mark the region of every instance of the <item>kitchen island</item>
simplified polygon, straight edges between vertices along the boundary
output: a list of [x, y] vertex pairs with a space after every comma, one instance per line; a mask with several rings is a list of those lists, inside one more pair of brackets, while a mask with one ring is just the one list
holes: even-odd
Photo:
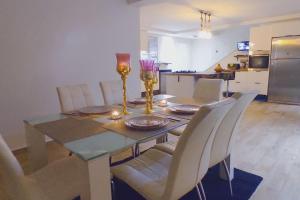
[[234, 80], [234, 72], [211, 73], [199, 72], [187, 73], [181, 72], [165, 72], [167, 73], [162, 73], [161, 76], [164, 76], [165, 82], [160, 84], [165, 84], [165, 91], [161, 91], [161, 93], [164, 93], [173, 95], [179, 97], [192, 97], [193, 95], [194, 90], [194, 86], [197, 81], [199, 78], [220, 79], [224, 79], [226, 82], [224, 86], [225, 92], [228, 87], [229, 80]]

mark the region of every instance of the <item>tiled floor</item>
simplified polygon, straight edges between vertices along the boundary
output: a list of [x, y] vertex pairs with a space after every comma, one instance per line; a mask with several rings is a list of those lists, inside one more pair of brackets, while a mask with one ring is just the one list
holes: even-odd
[[[300, 122], [300, 106], [283, 105], [260, 102], [253, 102], [250, 106], [246, 113], [239, 130], [234, 148], [233, 160], [237, 168], [262, 176], [264, 180], [252, 198], [254, 200], [263, 200], [270, 199], [275, 200], [280, 199], [289, 200], [300, 199]], [[49, 160], [52, 161], [67, 156], [68, 152], [63, 149], [58, 145], [54, 143], [49, 143]], [[18, 158], [27, 174], [28, 169], [27, 164], [26, 151], [22, 150], [15, 153]], [[114, 161], [120, 159], [131, 153], [127, 151], [113, 158]], [[0, 182], [0, 199], [6, 200]], [[143, 149], [148, 147], [155, 143], [149, 143], [142, 146]]]

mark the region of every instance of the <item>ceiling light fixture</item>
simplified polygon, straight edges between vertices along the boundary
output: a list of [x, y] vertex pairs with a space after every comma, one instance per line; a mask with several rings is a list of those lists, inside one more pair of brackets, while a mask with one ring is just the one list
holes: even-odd
[[212, 37], [211, 28], [211, 13], [209, 11], [199, 10], [201, 17], [200, 32], [199, 30], [198, 36], [199, 38], [206, 39], [210, 39]]

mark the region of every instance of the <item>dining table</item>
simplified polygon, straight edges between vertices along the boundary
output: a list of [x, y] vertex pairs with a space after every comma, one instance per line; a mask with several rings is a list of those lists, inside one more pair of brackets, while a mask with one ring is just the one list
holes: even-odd
[[[165, 141], [167, 134], [172, 130], [187, 124], [191, 119], [193, 115], [181, 115], [170, 112], [169, 108], [176, 105], [187, 104], [198, 105], [200, 108], [204, 103], [195, 100], [191, 98], [187, 99], [177, 98], [173, 96], [164, 96], [170, 100], [166, 106], [160, 106], [158, 102], [153, 104], [153, 112], [146, 116], [153, 116], [165, 118], [169, 120], [168, 124], [161, 128], [153, 130], [137, 130], [131, 129], [125, 126], [125, 121], [134, 117], [144, 116], [145, 105], [140, 105], [128, 104], [128, 115], [124, 115], [121, 119], [112, 119], [110, 113], [99, 114], [95, 115], [76, 115], [59, 113], [50, 115], [32, 118], [24, 121], [28, 156], [30, 168], [32, 172], [36, 171], [44, 167], [48, 164], [47, 147], [47, 138], [61, 145], [75, 156], [77, 156], [79, 161], [84, 167], [85, 171], [88, 175], [90, 198], [92, 200], [112, 200], [111, 187], [110, 156], [113, 154], [151, 140], [157, 140], [157, 143]], [[220, 177], [226, 179], [225, 170], [220, 169]], [[112, 108], [120, 110], [123, 108], [119, 105], [116, 105]], [[158, 96], [156, 102], [165, 98], [162, 96]]]

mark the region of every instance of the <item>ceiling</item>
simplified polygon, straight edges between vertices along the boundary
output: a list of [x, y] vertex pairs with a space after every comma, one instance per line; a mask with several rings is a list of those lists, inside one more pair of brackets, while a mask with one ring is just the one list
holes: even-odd
[[227, 27], [238, 25], [248, 25], [295, 19], [300, 19], [300, 0], [247, 0], [249, 1], [241, 0], [127, 0], [132, 4], [140, 7], [141, 19], [141, 29], [149, 32], [187, 36], [192, 36], [195, 32], [199, 30], [200, 24], [200, 15], [198, 11], [200, 9], [212, 12], [212, 31], [223, 29]]

